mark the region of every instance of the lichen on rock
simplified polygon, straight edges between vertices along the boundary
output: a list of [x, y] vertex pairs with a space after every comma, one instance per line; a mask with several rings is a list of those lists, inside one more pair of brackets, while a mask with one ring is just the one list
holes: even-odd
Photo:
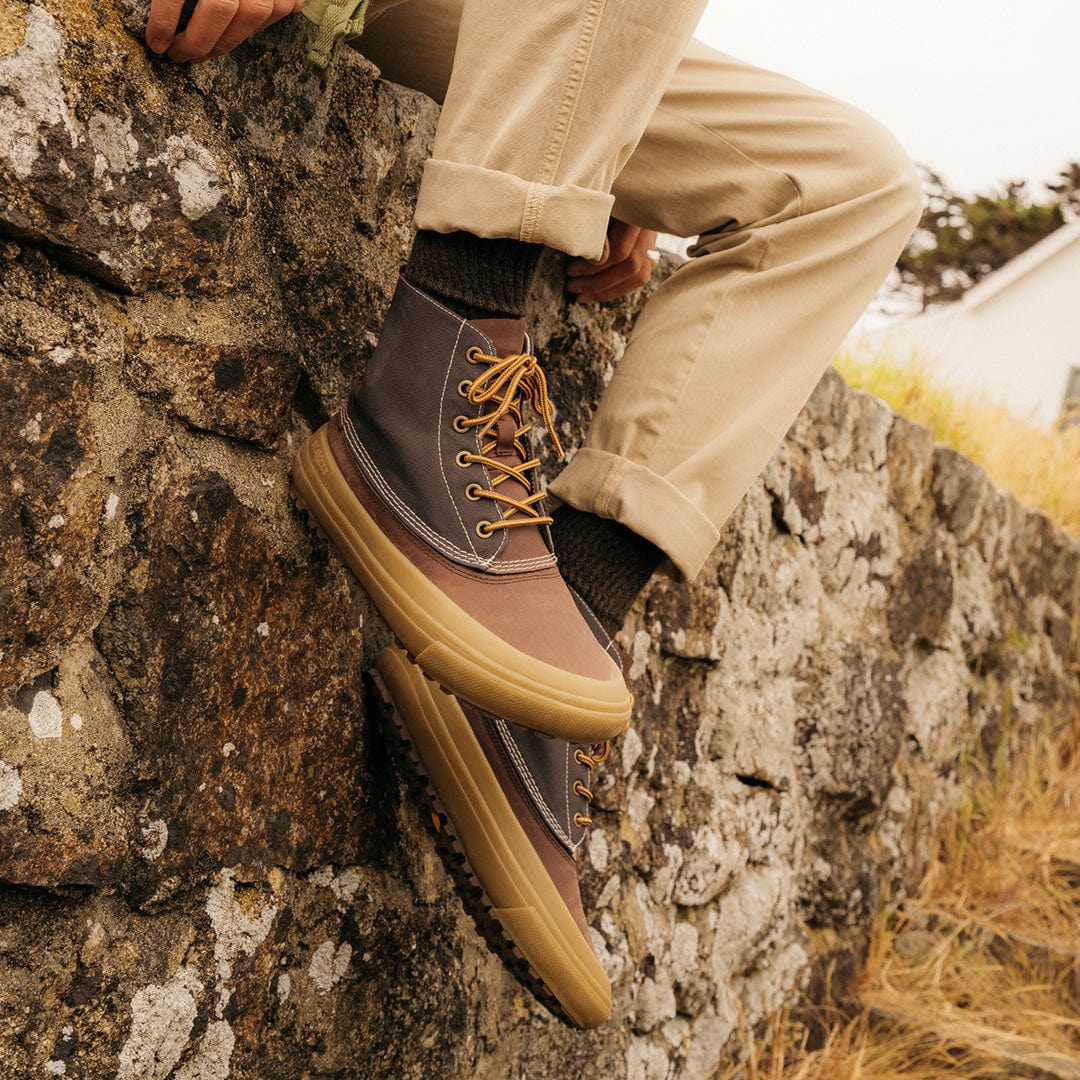
[[[927, 857], [928, 822], [954, 796], [959, 756], [997, 745], [1008, 722], [1015, 738], [1075, 707], [1080, 544], [990, 485], [980, 471], [830, 372], [732, 518], [696, 582], [654, 578], [621, 631], [634, 663], [635, 721], [595, 779], [594, 824], [578, 866], [595, 944], [614, 986], [615, 1019], [586, 1035], [563, 1028], [487, 952], [451, 891], [366, 704], [362, 672], [387, 634], [374, 610], [288, 501], [293, 452], [364, 370], [410, 239], [411, 209], [439, 110], [421, 95], [383, 82], [362, 55], [345, 52], [326, 92], [305, 65], [306, 26], [287, 19], [223, 59], [188, 69], [149, 56], [139, 38], [145, 3], [7, 4], [0, 12], [0, 434], [6, 467], [0, 493], [0, 1050], [6, 1076], [214, 1078], [503, 1076], [711, 1077], [739, 1026], [797, 999], [832, 967], [837, 990], [854, 969], [883, 894], [912, 880]], [[565, 305], [557, 261], [545, 262], [530, 305], [565, 444], [579, 445], [646, 293], [597, 309]]]

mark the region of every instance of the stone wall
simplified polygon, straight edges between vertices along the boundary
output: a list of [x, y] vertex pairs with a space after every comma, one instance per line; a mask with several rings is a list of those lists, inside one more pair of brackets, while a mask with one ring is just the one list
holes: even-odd
[[[587, 909], [615, 992], [615, 1018], [595, 1034], [568, 1031], [531, 1000], [483, 947], [451, 891], [364, 701], [363, 669], [386, 632], [341, 568], [288, 504], [288, 472], [294, 449], [364, 368], [410, 236], [410, 208], [438, 110], [422, 96], [383, 84], [362, 56], [345, 55], [328, 90], [303, 68], [305, 27], [284, 23], [223, 61], [184, 69], [150, 58], [140, 43], [141, 10], [128, 0], [6, 0], [0, 19], [0, 618], [0, 1076], [161, 1080], [455, 1077], [709, 1078], [738, 1030], [832, 975], [842, 989], [884, 897], [917, 874], [961, 757], [1006, 747], [1031, 724], [1060, 721], [1075, 704], [1080, 544], [991, 486], [979, 470], [830, 373], [731, 521], [701, 578], [688, 586], [657, 576], [627, 621], [638, 716], [608, 761], [581, 870]], [[577, 445], [642, 299], [588, 311], [562, 304], [554, 261], [536, 288], [537, 333], [568, 445]]]

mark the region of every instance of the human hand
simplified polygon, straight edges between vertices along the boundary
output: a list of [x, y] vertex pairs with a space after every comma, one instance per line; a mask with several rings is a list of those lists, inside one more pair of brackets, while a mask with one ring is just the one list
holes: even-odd
[[571, 259], [566, 268], [567, 279], [566, 288], [571, 298], [583, 303], [613, 300], [636, 290], [648, 282], [656, 263], [649, 253], [654, 247], [658, 233], [611, 218], [604, 253], [596, 262], [581, 258]]
[[177, 34], [178, 25], [185, 0], [152, 0], [146, 30], [146, 43], [156, 53], [166, 53], [175, 61], [199, 61], [224, 55], [257, 31], [302, 8], [304, 0], [198, 0], [185, 28]]

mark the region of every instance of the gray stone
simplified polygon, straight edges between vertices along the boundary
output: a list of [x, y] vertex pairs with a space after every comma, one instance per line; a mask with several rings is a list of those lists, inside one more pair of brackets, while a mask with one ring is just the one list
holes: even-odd
[[[27, 6], [22, 41], [0, 59], [0, 230], [16, 238], [43, 245], [108, 284], [138, 292], [155, 285], [212, 284], [233, 259], [247, 205], [246, 184], [222, 142], [201, 114], [195, 94], [175, 77], [171, 87], [147, 77], [146, 62], [108, 5], [97, 20], [78, 6], [55, 3]], [[143, 92], [131, 93], [132, 84], [139, 84]]]
[[[388, 635], [365, 598], [289, 505], [289, 470], [295, 449], [363, 371], [410, 239], [411, 209], [439, 110], [422, 95], [383, 83], [362, 56], [344, 53], [326, 89], [303, 62], [311, 28], [288, 19], [224, 59], [187, 69], [150, 57], [140, 39], [146, 2], [12, 1], [0, 13], [0, 442], [7, 471], [0, 492], [0, 939], [0, 1058], [5, 1076], [161, 1077], [254, 1080], [389, 1077], [712, 1077], [737, 1031], [831, 980], [836, 993], [851, 982], [883, 891], [896, 895], [921, 872], [934, 819], [953, 796], [958, 755], [994, 752], [1004, 733], [1059, 723], [1076, 704], [1080, 543], [994, 488], [978, 469], [829, 372], [729, 522], [697, 582], [655, 577], [630, 614], [620, 638], [633, 657], [635, 722], [595, 777], [594, 825], [579, 867], [597, 953], [614, 984], [615, 1018], [602, 1031], [580, 1034], [561, 1027], [488, 953], [451, 890], [364, 700], [362, 671]], [[678, 264], [669, 258], [642, 294], [598, 309], [565, 304], [558, 258], [546, 259], [531, 299], [536, 346], [550, 378], [560, 437], [578, 447], [646, 296]]]

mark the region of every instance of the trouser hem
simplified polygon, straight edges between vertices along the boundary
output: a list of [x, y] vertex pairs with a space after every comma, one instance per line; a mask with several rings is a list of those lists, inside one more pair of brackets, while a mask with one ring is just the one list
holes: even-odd
[[583, 448], [576, 453], [566, 468], [548, 488], [554, 496], [579, 510], [614, 519], [653, 543], [664, 552], [687, 581], [696, 576], [718, 543], [720, 531], [688, 498], [668, 481], [644, 466], [617, 455], [593, 448]]
[[426, 162], [415, 213], [416, 228], [440, 232], [464, 231], [487, 239], [508, 237], [529, 243], [540, 243], [573, 256], [595, 259], [601, 257], [614, 198], [609, 193], [571, 185], [547, 185], [525, 180], [513, 174], [433, 157]]

